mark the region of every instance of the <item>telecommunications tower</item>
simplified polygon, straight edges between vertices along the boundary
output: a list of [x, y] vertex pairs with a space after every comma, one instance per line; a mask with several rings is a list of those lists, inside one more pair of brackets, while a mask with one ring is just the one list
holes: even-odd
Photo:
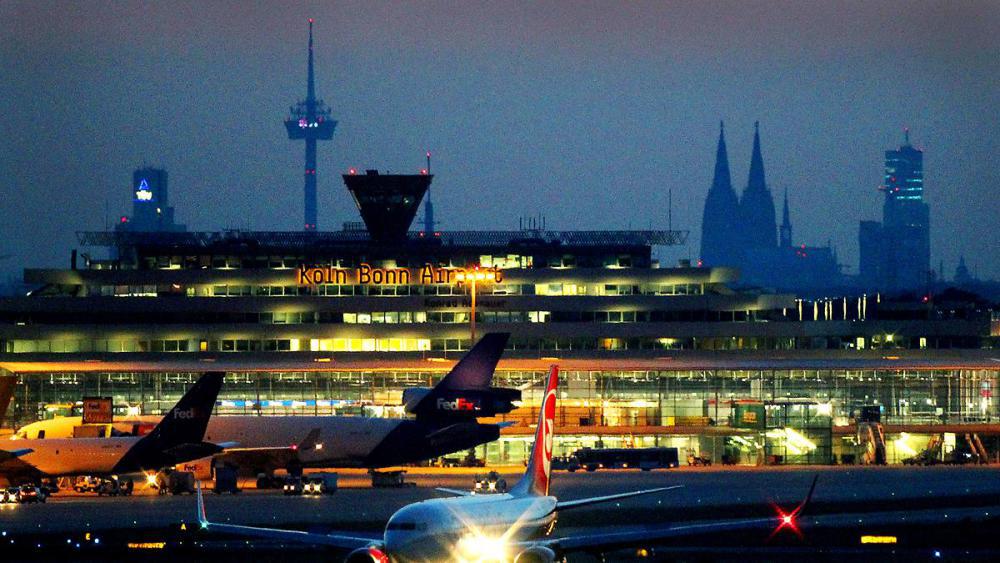
[[337, 121], [331, 119], [331, 112], [321, 99], [317, 100], [315, 94], [313, 45], [313, 19], [309, 18], [309, 25], [307, 96], [304, 100], [289, 108], [289, 117], [284, 121], [290, 140], [305, 140], [304, 197], [304, 231], [317, 231], [317, 140], [331, 140]]

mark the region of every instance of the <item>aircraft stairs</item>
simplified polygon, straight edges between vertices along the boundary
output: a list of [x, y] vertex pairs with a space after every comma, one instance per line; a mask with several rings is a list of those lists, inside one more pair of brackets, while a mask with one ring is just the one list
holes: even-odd
[[857, 427], [858, 433], [858, 442], [862, 449], [862, 463], [865, 465], [885, 465], [887, 461], [886, 447], [884, 430], [880, 422], [859, 422]]

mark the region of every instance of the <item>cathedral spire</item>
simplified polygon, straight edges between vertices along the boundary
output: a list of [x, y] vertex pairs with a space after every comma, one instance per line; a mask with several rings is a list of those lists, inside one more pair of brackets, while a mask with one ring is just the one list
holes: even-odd
[[792, 226], [790, 220], [790, 216], [788, 200], [788, 192], [786, 187], [784, 194], [783, 217], [780, 229], [780, 241], [779, 246], [783, 248], [790, 248], [792, 245]]
[[759, 121], [755, 121], [754, 127], [755, 127], [752, 156], [748, 181], [748, 190], [766, 190], [766, 184], [763, 160], [760, 146], [759, 125]]
[[731, 177], [729, 168], [727, 150], [724, 134], [724, 123], [720, 120], [720, 131], [718, 140], [714, 175], [711, 189], [716, 190], [720, 189], [723, 190], [732, 191]]
[[759, 132], [759, 122], [755, 122], [753, 149], [747, 185], [742, 194], [740, 202], [745, 247], [749, 249], [774, 248], [778, 247], [776, 216], [775, 208], [771, 193], [766, 184]]
[[732, 186], [724, 133], [724, 125], [720, 120], [720, 126], [713, 179], [705, 203], [703, 214], [701, 248], [701, 259], [703, 264], [713, 266], [737, 266], [740, 258], [740, 237], [737, 218], [739, 214], [739, 200]]

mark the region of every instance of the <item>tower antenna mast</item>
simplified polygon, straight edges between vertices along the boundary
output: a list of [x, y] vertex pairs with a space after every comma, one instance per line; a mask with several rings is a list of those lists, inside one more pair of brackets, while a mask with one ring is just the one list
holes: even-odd
[[313, 26], [314, 20], [309, 18], [309, 25], [307, 83], [307, 97], [290, 108], [285, 124], [289, 140], [305, 140], [304, 197], [304, 231], [317, 231], [317, 141], [331, 139], [338, 121], [331, 119], [331, 111], [322, 100], [316, 98], [315, 90], [313, 40]]

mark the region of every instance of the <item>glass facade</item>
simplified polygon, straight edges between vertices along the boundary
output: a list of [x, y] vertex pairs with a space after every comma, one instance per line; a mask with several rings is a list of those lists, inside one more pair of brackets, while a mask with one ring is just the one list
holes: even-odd
[[[901, 429], [888, 435], [889, 461], [899, 461], [935, 431], [954, 432], [955, 425], [988, 425], [997, 423], [1000, 413], [992, 395], [1000, 377], [1000, 369], [789, 369], [609, 370], [596, 364], [593, 370], [563, 369], [557, 417], [556, 455], [570, 453], [580, 447], [670, 445], [681, 448], [681, 457], [704, 454], [736, 463], [831, 463], [857, 457], [856, 421], [864, 407], [880, 407], [884, 427]], [[227, 372], [217, 409], [217, 415], [344, 415], [402, 417], [402, 391], [408, 387], [434, 384], [443, 371], [389, 370]], [[19, 424], [63, 413], [83, 396], [110, 396], [122, 411], [160, 414], [169, 409], [200, 374], [192, 372], [63, 372], [21, 375], [12, 415]], [[524, 389], [522, 406], [498, 419], [512, 423], [498, 443], [482, 446], [480, 453], [493, 463], [521, 463], [537, 416], [545, 370], [500, 370], [496, 374], [494, 385]]]

